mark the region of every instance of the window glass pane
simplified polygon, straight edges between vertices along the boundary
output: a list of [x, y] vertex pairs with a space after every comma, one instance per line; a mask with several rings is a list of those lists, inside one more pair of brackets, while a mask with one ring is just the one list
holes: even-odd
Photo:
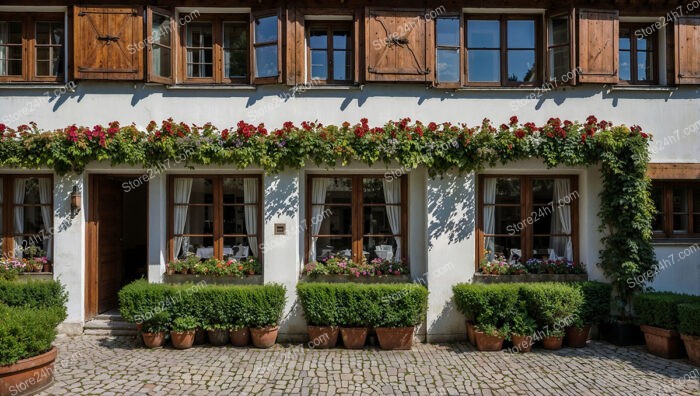
[[229, 49], [247, 49], [248, 45], [247, 29], [245, 23], [224, 23], [224, 48]]
[[213, 256], [213, 236], [185, 236], [183, 239], [182, 247], [178, 258], [185, 258], [189, 254], [193, 254], [202, 260], [214, 257]]
[[689, 216], [686, 214], [673, 214], [673, 232], [679, 234], [683, 234], [687, 233], [688, 229], [688, 222]]
[[189, 206], [187, 210], [187, 219], [183, 233], [184, 234], [213, 234], [213, 206]]
[[693, 217], [693, 233], [700, 233], [700, 216], [699, 214], [695, 214]]
[[515, 235], [520, 233], [522, 227], [517, 225], [521, 220], [521, 210], [520, 206], [508, 207], [497, 206], [495, 209], [495, 234]]
[[319, 237], [316, 242], [317, 250], [317, 258], [320, 262], [330, 257], [345, 257], [349, 259], [352, 257], [352, 237]]
[[223, 202], [226, 204], [240, 204], [244, 203], [244, 178], [223, 178]]
[[31, 253], [37, 253], [30, 250], [25, 252], [28, 248], [37, 247], [43, 251], [38, 252], [38, 256], [45, 256], [50, 259], [52, 255], [48, 250], [51, 249], [51, 245], [52, 237], [47, 234], [45, 229], [44, 235], [40, 235], [18, 236], [14, 238], [14, 248], [11, 254], [14, 253], [16, 257], [21, 257], [28, 258]]
[[41, 204], [40, 196], [40, 192], [39, 181], [37, 178], [27, 178], [23, 179], [25, 184], [25, 188], [24, 199], [22, 203], [27, 204]]
[[491, 238], [486, 238], [486, 246], [493, 245], [493, 255], [502, 256], [507, 260], [521, 261], [522, 254], [520, 237], [495, 237]]
[[351, 80], [352, 70], [352, 52], [343, 50], [341, 51], [334, 51], [333, 68], [333, 79], [337, 81]]
[[[386, 203], [385, 199], [384, 190], [384, 178], [363, 178], [363, 202], [366, 204], [382, 204]], [[400, 181], [396, 180], [389, 183], [400, 183]]]
[[688, 191], [686, 187], [673, 187], [673, 212], [688, 213], [688, 201], [687, 199], [688, 195]]
[[570, 49], [568, 45], [563, 47], [553, 48], [550, 51], [550, 77], [555, 79], [559, 81], [570, 72]]
[[[213, 183], [212, 179], [198, 178], [194, 178], [192, 184], [189, 203], [196, 204], [213, 203]], [[180, 201], [175, 203], [181, 203]]]
[[652, 199], [656, 208], [657, 212], [653, 220], [653, 230], [657, 232], [662, 232], [664, 228], [664, 220], [665, 222], [663, 199], [663, 188], [659, 186], [653, 186], [651, 194]]
[[153, 67], [153, 71], [156, 75], [164, 77], [171, 77], [171, 53], [169, 48], [162, 47], [155, 45], [152, 48]]
[[336, 30], [333, 33], [333, 49], [351, 49], [350, 31]]
[[348, 235], [352, 234], [352, 211], [351, 207], [326, 206], [323, 210], [319, 210], [319, 213], [323, 213], [324, 215], [321, 221], [321, 225], [317, 235], [336, 235], [340, 234], [344, 235]]
[[326, 30], [312, 30], [309, 35], [309, 47], [313, 49], [327, 49], [328, 43], [328, 38]]
[[531, 82], [535, 80], [535, 59], [536, 55], [534, 50], [509, 50], [507, 54], [508, 56], [508, 81], [515, 82]]
[[459, 18], [455, 17], [451, 18], [436, 18], [436, 31], [437, 37], [436, 41], [438, 46], [459, 46], [459, 35], [460, 29], [459, 22]]
[[387, 207], [381, 206], [369, 206], [363, 208], [363, 221], [364, 219], [363, 232], [364, 235], [375, 235], [379, 234], [386, 235], [394, 235], [390, 225], [387, 213]]
[[467, 23], [467, 44], [468, 48], [496, 48], [500, 47], [500, 22], [496, 20], [469, 20]]
[[277, 45], [269, 45], [271, 46], [258, 47], [255, 49], [256, 71], [256, 77], [272, 77], [278, 75], [278, 54]]
[[535, 48], [535, 22], [531, 20], [509, 20], [507, 23], [507, 46], [510, 48]]
[[500, 52], [497, 50], [468, 50], [468, 80], [474, 82], [496, 82], [500, 81]]
[[[327, 203], [352, 203], [352, 180], [349, 178], [312, 178], [312, 203], [316, 203], [320, 204]], [[313, 190], [322, 191], [325, 187], [325, 199], [316, 197]], [[316, 180], [317, 185], [315, 188], [313, 184]]]
[[255, 19], [255, 43], [261, 43], [277, 41], [277, 35], [278, 31], [277, 22], [277, 15], [272, 15], [274, 16], [269, 16]]
[[[245, 210], [244, 206], [224, 206], [223, 211], [223, 233], [228, 235], [233, 234], [248, 234], [245, 221]], [[255, 214], [255, 207], [250, 207], [254, 212]]]
[[532, 179], [532, 188], [533, 204], [538, 205], [545, 205], [551, 203], [554, 199], [554, 179]]
[[16, 234], [22, 233], [23, 234], [39, 234], [42, 230], [46, 230], [51, 227], [45, 227], [43, 220], [42, 214], [42, 210], [40, 206], [26, 206], [22, 207], [16, 207], [15, 210], [23, 211], [23, 229], [20, 233], [19, 230], [15, 230]]
[[0, 22], [0, 44], [21, 44], [22, 30], [22, 22]]
[[212, 47], [212, 25], [209, 23], [190, 23], [187, 27], [186, 43], [188, 47]]
[[635, 34], [636, 40], [637, 50], [652, 50], [653, 48], [653, 41], [651, 40], [647, 37], [640, 37], [636, 35]]
[[637, 55], [637, 73], [639, 81], [649, 81], [654, 79], [654, 67], [653, 52], [649, 51], [640, 51]]
[[459, 49], [450, 50], [446, 49], [437, 49], [437, 76], [439, 82], [459, 82], [460, 78], [460, 69], [459, 65], [460, 57]]
[[213, 77], [213, 72], [212, 25], [209, 23], [191, 23], [187, 26], [186, 45], [194, 48], [188, 48], [187, 53], [187, 72], [189, 77], [202, 78]]
[[36, 34], [36, 44], [42, 45], [46, 45], [51, 44], [51, 28], [50, 23], [42, 22], [38, 22], [35, 24]]
[[552, 18], [550, 24], [550, 32], [549, 45], [561, 45], [569, 43], [569, 16], [561, 16], [563, 17]]
[[562, 257], [566, 257], [566, 246], [570, 239], [568, 236], [541, 236], [533, 238], [533, 246], [532, 257], [545, 260], [548, 259], [554, 259]]
[[[224, 244], [223, 251], [223, 256], [225, 260], [232, 259], [241, 260], [250, 257], [254, 257], [254, 249], [251, 249], [250, 244], [251, 242], [249, 238], [244, 236], [240, 236], [238, 237], [225, 237], [223, 240]], [[257, 242], [257, 239], [253, 239], [254, 242]]]
[[396, 256], [396, 248], [397, 246], [395, 237], [363, 237], [363, 256], [369, 261], [378, 258], [384, 260], [393, 260]]
[[695, 213], [700, 213], [700, 188], [696, 187], [692, 189], [693, 203], [693, 209]]
[[170, 18], [153, 12], [152, 24], [152, 28], [151, 35], [154, 44], [158, 44], [170, 47], [171, 43], [170, 40], [171, 40], [170, 35], [171, 29], [170, 22]]
[[631, 80], [631, 66], [630, 51], [620, 51], [619, 56], [619, 78], [622, 80]]
[[520, 178], [498, 178], [496, 188], [496, 195], [495, 204], [520, 204]]
[[[541, 235], [544, 234], [563, 233], [558, 225], [559, 218], [554, 216], [554, 212], [558, 209], [556, 205], [554, 207], [549, 205], [544, 205], [540, 206], [534, 206], [531, 213], [527, 214], [532, 220], [533, 233]], [[553, 223], [554, 220], [558, 223]]]
[[620, 26], [619, 31], [619, 49], [622, 50], [630, 50], [631, 48], [631, 30], [627, 27]]
[[327, 50], [311, 50], [311, 72], [312, 78], [318, 78], [323, 80], [328, 79], [328, 61], [327, 57], [328, 55]]

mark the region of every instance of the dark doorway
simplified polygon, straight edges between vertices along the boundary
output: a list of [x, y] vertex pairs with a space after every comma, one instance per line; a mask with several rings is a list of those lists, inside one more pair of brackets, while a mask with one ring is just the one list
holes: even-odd
[[118, 291], [126, 284], [138, 278], [147, 277], [147, 230], [148, 184], [139, 180], [137, 185], [133, 181], [138, 179], [131, 176], [91, 175], [90, 184], [87, 243], [87, 280], [86, 321], [96, 315], [118, 307]]

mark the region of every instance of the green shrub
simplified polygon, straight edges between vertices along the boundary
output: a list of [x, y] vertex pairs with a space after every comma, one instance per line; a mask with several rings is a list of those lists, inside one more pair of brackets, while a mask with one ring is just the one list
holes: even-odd
[[338, 307], [338, 303], [337, 296], [339, 288], [335, 284], [315, 283], [300, 283], [297, 287], [297, 295], [304, 312], [305, 317], [308, 325], [315, 326], [336, 326], [340, 325], [340, 313]]
[[66, 302], [68, 297], [64, 287], [60, 282], [54, 280], [48, 281], [38, 281], [18, 282], [6, 281], [0, 280], [0, 302], [12, 307], [43, 308], [57, 307], [65, 309]]
[[512, 317], [518, 310], [519, 289], [523, 286], [517, 283], [511, 283], [507, 284], [459, 284], [454, 286], [453, 290], [455, 303], [459, 311], [481, 328], [488, 325], [507, 332]]
[[199, 321], [195, 318], [191, 316], [186, 316], [180, 317], [174, 319], [172, 323], [171, 329], [176, 332], [183, 332], [195, 330], [200, 325]]
[[661, 328], [671, 330], [678, 330], [679, 326], [679, 320], [678, 305], [686, 303], [696, 303], [700, 302], [700, 297], [666, 292], [656, 292], [652, 293], [642, 293], [634, 296], [634, 310], [637, 323]]
[[534, 334], [537, 330], [537, 323], [528, 313], [527, 307], [524, 301], [520, 301], [512, 315], [509, 321], [509, 329], [511, 333], [521, 336], [526, 336]]
[[241, 324], [250, 327], [261, 327], [274, 326], [278, 325], [281, 320], [286, 302], [286, 288], [278, 284], [269, 284], [262, 286], [248, 286], [242, 287], [246, 292], [241, 294], [241, 305], [242, 317]]
[[0, 366], [12, 364], [20, 360], [39, 355], [50, 350], [56, 335], [56, 326], [65, 319], [65, 307], [34, 308], [26, 307], [10, 307], [0, 303]]
[[560, 283], [530, 283], [521, 285], [521, 294], [528, 308], [529, 313], [537, 322], [541, 328], [546, 328], [551, 331], [570, 325], [577, 316], [583, 304], [583, 293], [580, 288], [575, 287], [571, 285]]
[[[151, 284], [147, 281], [142, 279], [133, 282], [122, 288], [118, 293], [119, 301], [119, 306], [121, 315], [126, 321], [140, 324], [150, 320], [159, 313], [165, 311], [172, 313], [168, 308], [173, 308], [175, 291], [178, 286], [174, 286], [163, 284]], [[176, 316], [185, 316], [177, 314]]]
[[585, 281], [587, 282], [574, 283], [573, 286], [579, 288], [583, 294], [584, 301], [577, 315], [582, 324], [595, 324], [607, 322], [609, 320], [611, 312], [611, 300], [612, 286], [611, 284], [594, 281]]
[[679, 332], [683, 334], [695, 336], [700, 336], [700, 303], [687, 303], [678, 305], [679, 323]]

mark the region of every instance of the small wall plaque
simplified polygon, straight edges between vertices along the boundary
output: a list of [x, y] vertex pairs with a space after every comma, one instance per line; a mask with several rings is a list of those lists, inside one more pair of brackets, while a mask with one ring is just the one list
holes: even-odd
[[275, 223], [274, 226], [274, 235], [286, 235], [286, 224], [284, 223]]

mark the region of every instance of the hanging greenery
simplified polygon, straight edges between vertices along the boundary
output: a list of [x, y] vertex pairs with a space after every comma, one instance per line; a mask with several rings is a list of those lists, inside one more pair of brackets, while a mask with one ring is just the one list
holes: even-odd
[[477, 171], [485, 167], [530, 158], [540, 158], [547, 167], [601, 165], [603, 181], [600, 216], [604, 244], [600, 265], [604, 272], [617, 286], [617, 294], [626, 302], [639, 285], [630, 288], [626, 281], [651, 269], [655, 261], [651, 238], [651, 223], [654, 211], [649, 192], [651, 183], [646, 174], [650, 136], [637, 127], [616, 126], [591, 116], [583, 123], [553, 118], [540, 127], [530, 122], [521, 124], [515, 116], [507, 123], [495, 128], [487, 118], [478, 126], [413, 122], [409, 118], [387, 122], [383, 127], [370, 127], [366, 118], [354, 125], [346, 122], [338, 126], [303, 121], [299, 127], [288, 121], [281, 128], [268, 131], [263, 124], [255, 126], [240, 120], [236, 126], [221, 130], [208, 123], [202, 126], [175, 123], [170, 118], [159, 125], [152, 120], [144, 132], [134, 125], [122, 126], [116, 121], [106, 126], [82, 127], [74, 125], [54, 131], [40, 131], [35, 124], [19, 126], [15, 131], [0, 123], [0, 166], [24, 168], [50, 167], [58, 173], [81, 172], [92, 161], [160, 168], [169, 161], [176, 160], [190, 166], [216, 164], [244, 168], [258, 165], [268, 172], [278, 172], [286, 168], [300, 168], [309, 163], [331, 168], [358, 161], [368, 165], [397, 163], [408, 170], [423, 165], [434, 177], [452, 169], [462, 172]]

